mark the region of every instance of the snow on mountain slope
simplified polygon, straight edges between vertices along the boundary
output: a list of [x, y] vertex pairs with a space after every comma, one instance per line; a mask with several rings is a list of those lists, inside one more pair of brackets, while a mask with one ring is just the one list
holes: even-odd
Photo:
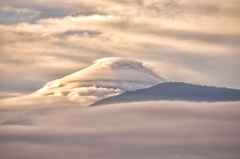
[[131, 91], [152, 86], [160, 83], [165, 82], [165, 79], [159, 76], [148, 66], [144, 63], [128, 59], [120, 58], [103, 58], [93, 62], [93, 65], [86, 68], [77, 72], [56, 80], [46, 83], [44, 87], [34, 93], [33, 95], [38, 96], [61, 96], [66, 97], [71, 100], [81, 103], [87, 104], [92, 103], [100, 99], [121, 94], [125, 91]]

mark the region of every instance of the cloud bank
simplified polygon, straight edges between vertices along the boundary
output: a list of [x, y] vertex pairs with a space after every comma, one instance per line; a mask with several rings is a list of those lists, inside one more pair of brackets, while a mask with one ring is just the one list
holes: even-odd
[[49, 158], [57, 158], [61, 159], [68, 158], [104, 159], [121, 158], [136, 158], [144, 159], [148, 158], [177, 159], [230, 159], [228, 158], [236, 159], [240, 157], [239, 149], [240, 145], [239, 136], [240, 125], [239, 124], [240, 117], [239, 102], [214, 103], [174, 102], [149, 102], [125, 104], [86, 108], [76, 107], [75, 103], [67, 103], [61, 102], [53, 104], [44, 104], [39, 101], [26, 99], [25, 100], [5, 103], [5, 106], [1, 105], [0, 117], [1, 122], [0, 129], [0, 149], [1, 157], [11, 159], [26, 159], [34, 158], [38, 159]]

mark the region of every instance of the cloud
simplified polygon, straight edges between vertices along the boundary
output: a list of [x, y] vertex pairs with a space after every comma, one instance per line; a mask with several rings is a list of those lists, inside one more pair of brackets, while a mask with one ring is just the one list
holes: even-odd
[[5, 24], [17, 23], [22, 22], [30, 22], [37, 18], [41, 12], [40, 11], [36, 11], [28, 8], [16, 8], [11, 6], [1, 5], [0, 8], [0, 23]]
[[238, 158], [239, 154], [238, 147], [240, 146], [239, 137], [239, 102], [216, 103], [172, 102], [163, 101], [159, 102], [149, 102], [125, 104], [103, 106], [97, 107], [82, 108], [73, 103], [69, 103], [61, 101], [54, 103], [52, 97], [49, 103], [41, 99], [37, 100], [25, 99], [19, 100], [11, 100], [6, 101], [7, 105], [1, 105], [0, 110], [1, 123], [0, 140], [1, 144], [0, 148], [1, 154], [4, 158], [31, 158], [34, 156], [38, 159], [49, 157], [52, 158], [64, 158], [68, 157], [75, 158], [142, 158], [185, 159], [216, 158], [220, 159], [231, 158]]
[[[1, 61], [0, 66], [1, 80], [0, 85], [4, 91], [13, 90], [5, 86], [14, 86], [14, 80], [7, 80], [12, 79], [20, 78], [19, 85], [28, 83], [37, 88], [41, 87], [45, 82], [59, 78], [88, 66], [90, 62], [103, 57], [123, 57], [138, 60], [148, 63], [157, 69], [166, 78], [173, 81], [182, 81], [201, 84], [240, 88], [239, 80], [239, 44], [239, 12], [238, 1], [233, 0], [225, 2], [218, 0], [206, 2], [193, 2], [188, 0], [170, 1], [157, 1], [153, 0], [137, 1], [122, 1], [106, 0], [99, 2], [92, 3], [87, 0], [81, 1], [41, 1], [37, 0], [33, 1], [25, 1], [21, 0], [15, 1], [2, 1], [3, 5], [18, 9], [28, 8], [30, 10], [40, 12], [37, 19], [30, 23], [27, 22], [10, 25], [2, 24], [0, 27], [1, 37], [0, 41], [1, 45]], [[28, 91], [18, 86], [15, 91]], [[22, 73], [29, 74], [24, 76], [19, 77]], [[37, 77], [31, 80], [28, 79]]]
[[[240, 88], [239, 77], [239, 25], [240, 5], [238, 0], [231, 0], [227, 1], [215, 0], [204, 2], [194, 2], [190, 0], [169, 1], [147, 0], [128, 0], [124, 1], [108, 0], [93, 3], [87, 0], [76, 1], [57, 0], [2, 0], [1, 12], [0, 65], [0, 80], [1, 98], [23, 95], [39, 88], [48, 81], [54, 80], [80, 70], [88, 66], [90, 62], [103, 57], [123, 57], [145, 62], [156, 68], [163, 76], [172, 81], [182, 81], [202, 84]], [[227, 103], [197, 103], [175, 102], [158, 102], [138, 103], [90, 108], [83, 108], [81, 104], [69, 101], [64, 97], [55, 97], [33, 98], [29, 96], [18, 97], [20, 98], [0, 100], [0, 151], [2, 158], [65, 158], [139, 158], [148, 158], [177, 159], [182, 158], [187, 159], [214, 158], [218, 159], [233, 158], [239, 158], [239, 102]], [[75, 91], [83, 95], [95, 94], [97, 96], [88, 96], [84, 102], [94, 101], [98, 96], [106, 96], [109, 92], [117, 93], [113, 89], [91, 86], [86, 88]]]
[[11, 98], [23, 95], [25, 93], [17, 93], [9, 92], [5, 92], [1, 91], [0, 94], [0, 101], [2, 99]]
[[125, 91], [131, 91], [135, 90], [149, 87], [166, 81], [165, 79], [156, 74], [154, 70], [150, 67], [144, 63], [133, 60], [122, 58], [111, 57], [109, 58], [104, 58], [94, 61], [92, 65], [86, 68], [62, 78], [51, 81], [45, 84], [45, 86], [31, 95], [38, 96], [63, 96], [87, 106], [103, 98], [119, 95]]

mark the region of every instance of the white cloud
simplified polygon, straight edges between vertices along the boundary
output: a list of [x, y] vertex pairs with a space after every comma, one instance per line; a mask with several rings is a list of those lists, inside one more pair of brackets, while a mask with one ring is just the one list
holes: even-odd
[[45, 86], [31, 95], [38, 96], [63, 96], [67, 97], [71, 100], [76, 101], [82, 104], [87, 106], [103, 98], [119, 95], [125, 91], [131, 91], [139, 89], [146, 88], [153, 86], [166, 81], [166, 80], [154, 72], [154, 70], [144, 63], [128, 59], [122, 58], [110, 57], [112, 58], [105, 58], [97, 60], [91, 66], [69, 75], [62, 78], [51, 81], [45, 84]]

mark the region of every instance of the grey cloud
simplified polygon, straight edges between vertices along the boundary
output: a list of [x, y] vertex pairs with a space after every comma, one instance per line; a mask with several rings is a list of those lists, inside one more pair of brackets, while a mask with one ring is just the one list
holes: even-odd
[[[8, 7], [14, 8], [16, 9], [11, 12], [16, 12], [17, 8], [18, 10], [22, 8], [24, 8], [22, 10], [26, 8], [32, 8], [28, 10], [36, 13], [28, 16], [25, 12], [25, 15], [21, 15], [16, 13], [13, 14], [8, 11], [9, 12], [3, 12], [1, 13], [5, 15], [4, 18], [0, 19], [2, 24], [15, 24], [20, 22], [24, 22], [35, 23], [39, 20], [41, 19], [54, 18], [61, 18], [71, 14], [75, 12], [81, 8], [83, 10], [87, 6], [79, 5], [81, 4], [74, 5], [66, 3], [65, 2], [64, 6], [62, 2], [57, 2], [51, 3], [50, 1], [46, 3], [42, 3], [38, 1], [25, 1], [19, 0], [21, 1], [17, 1], [11, 2], [12, 1], [2, 2], [2, 4], [8, 5], [12, 5]], [[89, 9], [86, 9], [86, 13], [87, 11]]]
[[24, 64], [24, 60], [23, 62], [22, 59], [18, 59], [9, 55], [3, 55], [3, 54], [2, 52], [2, 56], [0, 60], [1, 64], [16, 65], [20, 65]]
[[9, 24], [23, 22], [29, 22], [33, 21], [39, 16], [41, 12], [40, 11], [36, 11], [28, 8], [15, 8], [11, 6], [0, 5], [0, 23], [5, 24]]
[[[76, 17], [77, 16], [87, 16], [97, 14], [103, 14], [105, 13], [95, 7], [97, 6], [96, 5], [82, 2], [78, 1], [80, 2], [67, 3], [61, 2], [57, 2], [53, 4], [50, 2], [46, 4], [36, 5], [32, 5], [32, 7], [38, 9], [42, 11], [41, 17], [38, 19], [55, 18], [62, 18], [68, 16]], [[58, 5], [58, 7], [55, 6]]]
[[1, 123], [1, 125], [18, 125], [31, 126], [32, 124], [32, 122], [30, 120], [26, 119], [17, 118], [13, 120], [7, 120]]
[[[17, 92], [20, 93], [30, 93], [38, 89], [39, 87], [40, 86], [44, 84], [44, 82], [47, 82], [43, 79], [36, 79], [40, 77], [39, 76], [35, 76], [36, 77], [19, 77], [18, 79], [9, 77], [7, 78], [1, 78], [0, 85], [0, 89], [3, 91], [15, 93]], [[35, 75], [29, 73], [28, 76], [33, 76]]]
[[218, 45], [225, 45], [231, 47], [239, 48], [240, 39], [240, 35], [236, 34], [212, 33], [200, 32], [202, 31], [197, 32], [193, 31], [189, 31], [185, 30], [186, 31], [180, 30], [166, 30], [162, 29], [164, 30], [157, 30], [152, 33], [155, 34], [157, 33], [160, 36], [168, 36], [173, 37], [180, 40], [195, 40], [200, 41], [204, 43], [208, 43]]
[[124, 28], [128, 31], [132, 29], [133, 32], [143, 34], [150, 34], [154, 36], [165, 37], [169, 37], [175, 39], [177, 40], [175, 41], [195, 41], [205, 43], [212, 45], [219, 45], [229, 47], [230, 49], [237, 50], [239, 49], [240, 38], [240, 34], [234, 33], [219, 33], [198, 31], [191, 31], [186, 28], [185, 30], [175, 29], [155, 28], [151, 28], [150, 26], [140, 25], [132, 23], [133, 24], [129, 24], [126, 22], [119, 22], [116, 24], [111, 25], [114, 27], [119, 27]]
[[146, 6], [149, 10], [153, 10], [159, 13], [161, 13], [167, 16], [171, 15], [173, 17], [185, 14], [204, 15], [215, 14], [215, 15], [219, 12], [221, 8], [220, 8], [219, 4], [214, 4], [216, 5], [204, 3], [198, 2], [193, 3], [178, 1], [180, 0], [165, 0], [163, 1], [158, 1], [151, 3], [150, 4]]
[[[179, 14], [209, 15], [216, 15], [224, 9], [221, 5], [223, 3], [219, 0], [215, 0], [213, 3], [205, 2], [196, 2], [176, 0], [165, 0], [161, 1], [143, 0], [123, 0], [125, 1], [107, 0], [101, 1], [101, 3], [90, 3], [87, 1], [72, 1], [72, 3], [68, 3], [65, 1], [61, 1], [55, 2], [50, 1], [43, 3], [40, 1], [25, 1], [21, 0], [17, 1], [5, 1], [5, 0], [1, 3], [5, 4], [30, 8], [34, 8], [36, 10], [40, 10], [42, 13], [41, 18], [58, 17], [63, 17], [67, 15], [77, 16], [80, 15], [104, 14], [112, 14], [110, 13], [124, 14], [124, 12], [121, 13], [121, 11], [117, 13], [116, 10], [111, 10], [111, 6], [118, 6], [128, 8], [135, 8], [131, 10], [143, 10], [156, 11], [158, 15], [165, 16], [179, 16]], [[236, 9], [232, 9], [233, 7], [227, 8], [229, 13], [233, 10], [238, 10]], [[228, 3], [233, 3], [235, 0], [232, 0]], [[56, 4], [59, 7], [55, 7]], [[238, 2], [235, 1], [236, 5]]]
[[3, 99], [11, 98], [21, 96], [25, 94], [23, 93], [17, 93], [13, 92], [15, 93], [10, 92], [0, 91], [0, 100]]
[[[234, 53], [230, 52], [227, 54], [220, 54], [216, 52], [209, 51], [205, 55], [201, 55], [198, 51], [192, 52], [188, 50], [180, 49], [169, 49], [172, 47], [162, 46], [157, 48], [151, 52], [151, 58], [156, 59], [152, 62], [156, 63], [171, 63], [171, 67], [167, 67], [167, 71], [159, 66], [155, 68], [160, 71], [166, 78], [172, 81], [178, 81], [189, 82], [197, 84], [209, 85], [209, 82], [212, 81], [210, 85], [215, 86], [234, 88], [239, 88], [239, 84], [240, 75], [233, 72], [239, 70], [240, 66], [239, 61], [239, 57]], [[147, 51], [141, 53], [142, 58], [147, 60], [149, 56], [145, 55], [150, 53]], [[198, 81], [199, 77], [202, 81], [200, 82]], [[188, 72], [192, 72], [189, 75]]]
[[229, 47], [231, 49], [235, 50], [239, 49], [240, 38], [240, 34], [236, 33], [216, 33], [208, 31], [209, 32], [204, 32], [200, 30], [196, 31], [197, 30], [193, 31], [187, 29], [189, 28], [181, 29], [174, 29], [160, 28], [150, 27], [152, 26], [138, 25], [133, 23], [128, 25], [126, 22], [121, 22], [121, 21], [116, 24], [113, 24], [112, 27], [118, 27], [125, 28], [127, 32], [128, 31], [131, 31], [135, 33], [139, 33], [144, 35], [148, 34], [149, 35], [155, 36], [159, 36], [160, 38], [167, 37], [175, 39], [177, 41], [195, 41], [205, 43], [212, 45], [217, 45]]
[[144, 5], [144, 0], [125, 0], [121, 1], [113, 0], [108, 0], [110, 1], [114, 1], [116, 3], [120, 3], [124, 5], [127, 4], [137, 5], [142, 6]]
[[[62, 18], [68, 16], [76, 17], [77, 16], [87, 16], [97, 14], [106, 15], [105, 11], [101, 9], [108, 7], [108, 2], [101, 3], [100, 7], [98, 7], [98, 3], [90, 3], [86, 1], [73, 1], [69, 3], [65, 1], [50, 1], [46, 2], [38, 1], [25, 1], [21, 0], [15, 1], [7, 1], [3, 0], [2, 4], [6, 5], [10, 5], [10, 7], [29, 8], [42, 12], [38, 16], [31, 20], [26, 21], [26, 22], [35, 23], [39, 20], [43, 19], [54, 18]], [[5, 24], [15, 24], [19, 22], [25, 22], [23, 21], [19, 21], [15, 19], [13, 19], [9, 22]]]
[[56, 36], [61, 38], [65, 36], [77, 35], [82, 36], [87, 36], [91, 38], [97, 37], [97, 36], [101, 34], [101, 32], [99, 31], [83, 30], [70, 30], [66, 31], [64, 33], [60, 33], [56, 35]]

